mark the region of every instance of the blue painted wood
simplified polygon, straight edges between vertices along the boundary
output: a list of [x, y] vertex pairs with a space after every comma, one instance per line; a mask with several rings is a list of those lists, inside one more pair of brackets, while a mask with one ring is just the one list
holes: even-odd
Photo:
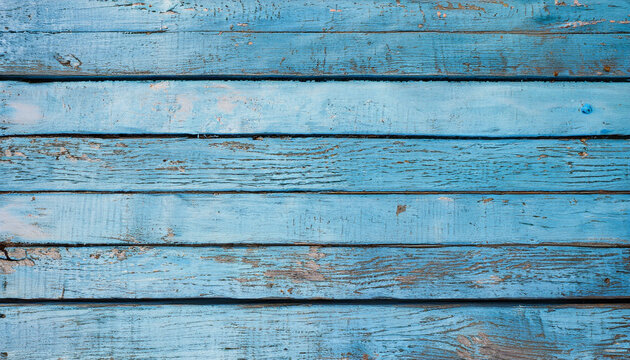
[[77, 134], [243, 134], [269, 133], [276, 134], [368, 134], [391, 135], [487, 136], [549, 136], [630, 135], [630, 104], [626, 100], [630, 87], [625, 83], [578, 83], [398, 82], [300, 82], [212, 81], [108, 82], [38, 83], [0, 82], [0, 135], [68, 133]]
[[514, 33], [459, 33], [443, 32], [413, 33], [409, 32], [395, 33], [388, 32], [372, 33], [350, 32], [336, 33], [174, 32], [133, 33], [119, 32], [22, 33], [2, 32], [0, 36], [0, 43], [5, 51], [0, 60], [0, 74], [24, 76], [59, 76], [194, 75], [223, 75], [318, 76], [322, 75], [385, 76], [393, 75], [443, 78], [448, 76], [519, 77], [547, 77], [560, 76], [566, 78], [590, 76], [604, 78], [627, 77], [630, 72], [630, 49], [627, 45], [630, 34], [572, 34], [562, 35], [543, 33], [530, 34]]
[[236, 190], [263, 191], [326, 190], [355, 191], [558, 191], [603, 190], [627, 191], [630, 187], [630, 143], [627, 139], [553, 140], [495, 140], [491, 141], [430, 139], [297, 138], [215, 139], [177, 138], [120, 138], [20, 137], [0, 139], [0, 172], [5, 175], [0, 191], [34, 190], [181, 191], [187, 190], [222, 191]]
[[0, 258], [0, 298], [52, 299], [75, 298], [238, 298], [362, 299], [385, 298], [412, 299], [486, 299], [490, 298], [531, 299], [598, 297], [626, 297], [630, 292], [630, 270], [627, 265], [630, 248], [616, 248], [549, 246], [521, 247], [515, 246], [493, 247], [323, 247], [309, 246], [186, 247], [119, 246], [115, 247], [23, 248], [6, 248], [12, 261]]
[[485, 194], [398, 195], [253, 194], [107, 194], [44, 193], [40, 194], [0, 194], [0, 239], [14, 243], [43, 244], [293, 244], [436, 244], [455, 245], [478, 244], [537, 244], [630, 245], [630, 195], [530, 194], [509, 195]]
[[256, 31], [462, 31], [577, 32], [628, 32], [630, 20], [630, 6], [626, 0], [589, 0], [584, 2], [531, 0], [494, 1], [472, 0], [463, 3], [431, 0], [423, 1], [400, 0], [396, 2], [377, 0], [357, 2], [351, 0], [321, 1], [316, 2], [300, 0], [277, 1], [229, 0], [215, 1], [205, 0], [189, 1], [147, 0], [142, 2], [126, 1], [102, 1], [76, 0], [69, 2], [46, 0], [27, 2], [16, 0], [4, 0], [0, 5], [0, 22], [4, 24], [2, 31]]
[[[0, 358], [153, 358], [508, 359], [573, 359], [630, 358], [630, 343], [626, 338], [628, 305], [518, 305], [523, 298], [541, 301], [592, 298], [630, 298], [628, 194], [571, 194], [567, 192], [630, 191], [630, 142], [626, 139], [481, 139], [259, 138], [260, 134], [402, 135], [507, 137], [629, 135], [627, 84], [364, 82], [335, 83], [174, 81], [150, 82], [0, 83], [0, 197], [0, 300], [118, 299], [116, 303], [0, 305]], [[624, 0], [554, 1], [387, 2], [334, 2], [184, 1], [150, 0], [144, 2], [76, 0], [70, 3], [48, 0], [26, 3], [10, 0], [0, 3], [0, 76], [57, 77], [194, 76], [352, 76], [369, 79], [397, 76], [413, 78], [626, 78], [630, 72], [630, 3]], [[229, 305], [139, 305], [136, 299], [180, 299], [230, 297]], [[353, 300], [385, 298], [451, 300], [440, 305], [351, 305]], [[300, 298], [304, 306], [236, 305], [241, 299]], [[226, 139], [150, 137], [146, 134], [247, 134], [255, 139]], [[319, 298], [348, 299], [350, 304], [308, 305]], [[73, 137], [68, 134], [113, 134], [142, 135], [138, 137]], [[483, 304], [484, 300], [501, 298], [515, 302]], [[12, 135], [65, 134], [62, 138]], [[286, 193], [303, 191], [340, 191], [341, 193]], [[211, 193], [244, 190], [261, 194]], [[458, 300], [482, 301], [462, 306]], [[504, 196], [500, 191], [528, 192]]]
[[8, 359], [28, 359], [57, 358], [69, 359], [138, 358], [166, 357], [170, 359], [210, 358], [215, 359], [408, 359], [517, 359], [528, 360], [551, 359], [584, 359], [627, 358], [630, 352], [626, 326], [630, 311], [627, 305], [566, 305], [538, 306], [524, 305], [494, 306], [474, 305], [356, 306], [333, 305], [257, 306], [222, 305], [208, 306], [183, 305], [175, 306], [111, 306], [83, 305], [12, 305], [0, 307], [0, 333], [14, 335], [3, 337], [3, 351]]

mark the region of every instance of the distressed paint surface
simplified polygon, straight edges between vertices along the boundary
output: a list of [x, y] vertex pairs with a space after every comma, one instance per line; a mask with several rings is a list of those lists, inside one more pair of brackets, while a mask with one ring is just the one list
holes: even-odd
[[416, 33], [404, 32], [356, 33], [352, 32], [336, 33], [176, 32], [130, 33], [126, 32], [28, 33], [1, 32], [0, 39], [4, 53], [0, 60], [0, 74], [24, 76], [100, 76], [159, 75], [183, 76], [188, 75], [222, 75], [318, 76], [322, 75], [383, 76], [389, 75], [439, 77], [453, 76], [514, 77], [599, 77], [603, 78], [626, 77], [630, 74], [630, 34], [575, 34], [559, 35], [547, 33], [526, 34], [520, 33]]
[[[630, 105], [627, 100], [630, 84], [569, 82], [552, 83], [432, 82], [378, 82], [356, 81], [346, 82], [168, 81], [38, 83], [0, 82], [0, 135], [47, 134], [63, 133], [84, 134], [354, 134], [452, 136], [557, 136], [630, 135]], [[591, 112], [584, 111], [584, 106], [591, 106]]]
[[267, 191], [322, 190], [371, 191], [533, 191], [628, 190], [630, 186], [630, 143], [627, 139], [509, 140], [480, 141], [475, 139], [456, 140], [448, 139], [280, 138], [199, 139], [195, 138], [132, 138], [20, 137], [0, 139], [0, 171], [5, 175], [0, 190], [107, 190], [118, 191], [141, 190], [200, 190], [211, 191], [234, 190]]
[[376, 0], [358, 2], [347, 0], [313, 2], [301, 0], [280, 1], [232, 0], [213, 1], [207, 0], [187, 1], [149, 0], [141, 2], [127, 1], [103, 1], [75, 0], [71, 2], [48, 0], [25, 2], [18, 0], [4, 0], [0, 6], [0, 21], [5, 25], [0, 31], [137, 31], [312, 31], [323, 32], [346, 31], [463, 31], [572, 32], [627, 32], [630, 28], [630, 6], [627, 1], [620, 0], [548, 1], [514, 0], [506, 2], [498, 1], [470, 0], [465, 2], [400, 0], [395, 2]]
[[33, 299], [94, 298], [275, 298], [279, 297], [296, 298], [362, 299], [383, 298], [414, 299], [562, 298], [567, 297], [627, 297], [630, 289], [628, 261], [630, 249], [552, 246], [518, 247], [449, 247], [427, 248], [383, 247], [254, 246], [250, 247], [180, 247], [121, 246], [117, 247], [96, 247], [6, 248], [11, 260], [0, 260], [0, 297]]
[[528, 360], [551, 359], [621, 359], [630, 357], [630, 344], [627, 337], [627, 327], [630, 311], [627, 305], [495, 306], [446, 304], [439, 306], [354, 306], [346, 305], [244, 306], [226, 305], [204, 306], [186, 305], [166, 306], [38, 305], [0, 307], [0, 333], [16, 335], [3, 338], [8, 359], [38, 359], [50, 357], [69, 359], [137, 358], [154, 357], [156, 353], [170, 359], [207, 358], [218, 359], [445, 359], [511, 359]]
[[385, 194], [371, 195], [307, 194], [111, 194], [40, 193], [34, 194], [0, 194], [0, 241], [34, 244], [273, 244], [428, 244], [460, 245], [481, 244], [539, 244], [552, 243], [598, 245], [630, 245], [630, 195], [530, 194], [507, 195], [489, 194], [445, 194], [431, 195]]
[[[217, 359], [576, 359], [629, 358], [630, 240], [630, 161], [628, 84], [580, 82], [397, 82], [412, 80], [624, 80], [630, 75], [630, 2], [623, 0], [531, 0], [447, 2], [432, 0], [354, 1], [162, 0], [78, 0], [70, 2], [4, 0], [0, 5], [0, 74], [4, 80], [34, 78], [71, 80], [38, 84], [0, 81], [0, 335], [0, 359], [206, 358]], [[393, 81], [297, 82], [315, 78]], [[213, 81], [209, 79], [268, 79], [293, 81]], [[164, 78], [171, 81], [76, 81], [81, 80], [136, 80]]]

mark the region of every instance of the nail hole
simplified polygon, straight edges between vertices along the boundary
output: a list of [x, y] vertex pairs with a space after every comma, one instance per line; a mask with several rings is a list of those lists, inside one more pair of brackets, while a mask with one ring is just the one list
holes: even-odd
[[591, 105], [589, 104], [583, 104], [580, 110], [583, 114], [589, 114], [593, 112], [593, 109]]

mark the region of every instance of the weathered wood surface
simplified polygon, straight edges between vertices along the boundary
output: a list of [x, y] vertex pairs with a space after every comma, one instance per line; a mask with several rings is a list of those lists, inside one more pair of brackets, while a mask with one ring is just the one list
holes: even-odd
[[47, 134], [71, 133], [76, 134], [345, 134], [456, 136], [490, 136], [495, 137], [532, 136], [630, 135], [630, 105], [627, 100], [630, 84], [570, 82], [549, 83], [433, 82], [301, 82], [210, 81], [112, 82], [99, 82], [38, 83], [0, 82], [0, 135]]
[[562, 298], [585, 297], [624, 297], [630, 294], [629, 248], [569, 247], [562, 246], [506, 247], [442, 247], [436, 248], [370, 247], [262, 246], [245, 247], [119, 246], [115, 247], [87, 247], [5, 248], [11, 260], [0, 260], [0, 298], [51, 299], [76, 298], [241, 298], [362, 299], [385, 298], [412, 299]]
[[105, 76], [148, 75], [260, 75], [283, 76], [318, 76], [322, 75], [381, 76], [387, 75], [439, 77], [453, 76], [510, 77], [599, 77], [603, 78], [626, 77], [630, 74], [630, 34], [573, 34], [561, 35], [545, 33], [532, 34], [510, 33], [414, 33], [410, 32], [392, 33], [284, 33], [159, 32], [147, 33], [109, 32], [47, 33], [15, 33], [1, 32], [0, 37], [3, 53], [0, 59], [0, 74], [23, 76]]
[[455, 245], [478, 244], [535, 244], [630, 245], [630, 195], [531, 194], [505, 195], [491, 194], [391, 195], [339, 195], [299, 193], [277, 194], [110, 194], [39, 193], [35, 194], [0, 194], [0, 241], [33, 244], [268, 244], [442, 244]]
[[630, 190], [630, 141], [626, 139], [508, 140], [479, 141], [474, 139], [457, 140], [445, 139], [286, 138], [226, 139], [166, 138], [132, 138], [20, 137], [0, 139], [0, 173], [4, 174], [0, 190], [112, 190], [116, 191], [143, 190], [198, 190], [219, 191], [223, 190], [282, 191], [306, 190], [389, 191], [518, 191]]
[[627, 333], [630, 310], [627, 305], [555, 305], [547, 306], [515, 305], [491, 307], [482, 305], [354, 306], [331, 305], [257, 306], [216, 305], [208, 306], [186, 305], [175, 306], [30, 305], [0, 306], [0, 332], [11, 336], [2, 336], [3, 351], [7, 359], [26, 359], [61, 358], [65, 359], [146, 358], [160, 354], [160, 358], [177, 359], [201, 358], [222, 359], [461, 359], [467, 360], [488, 359], [534, 360], [545, 359], [622, 359], [630, 357], [630, 344]]
[[389, 1], [375, 0], [358, 2], [347, 0], [313, 2], [302, 0], [279, 1], [234, 0], [212, 1], [207, 0], [187, 1], [148, 0], [143, 2], [74, 0], [70, 2], [47, 0], [28, 2], [17, 0], [4, 0], [0, 5], [0, 21], [3, 25], [1, 31], [139, 31], [228, 31], [232, 30], [249, 31], [449, 31], [590, 32], [621, 32], [630, 30], [630, 6], [627, 1], [619, 0], [550, 1], [512, 0], [508, 2], [475, 0], [462, 2], [434, 1]]

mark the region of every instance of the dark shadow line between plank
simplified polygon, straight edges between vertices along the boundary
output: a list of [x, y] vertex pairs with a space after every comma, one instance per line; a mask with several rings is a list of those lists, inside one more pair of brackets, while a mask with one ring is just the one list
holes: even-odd
[[32, 134], [0, 134], [0, 139], [7, 138], [57, 138], [61, 137], [87, 139], [208, 139], [242, 139], [263, 140], [267, 138], [272, 139], [315, 139], [319, 138], [330, 139], [361, 139], [424, 140], [467, 140], [471, 141], [480, 140], [488, 141], [511, 140], [585, 140], [630, 140], [630, 134], [608, 134], [604, 135], [592, 134], [568, 135], [520, 135], [508, 136], [464, 135], [393, 134], [363, 134], [341, 133], [243, 133], [231, 134], [209, 133], [138, 133], [66, 133]]
[[547, 30], [456, 30], [445, 31], [443, 30], [415, 29], [371, 30], [254, 30], [215, 29], [205, 29], [171, 30], [167, 29], [101, 30], [1, 30], [0, 34], [30, 34], [34, 35], [79, 34], [112, 34], [135, 35], [170, 34], [207, 34], [220, 35], [224, 34], [228, 35], [233, 34], [291, 34], [295, 35], [310, 34], [316, 35], [337, 34], [356, 34], [360, 35], [381, 34], [435, 34], [456, 35], [460, 34], [469, 35], [515, 35], [538, 36], [552, 36], [591, 35], [595, 36], [604, 35], [629, 35], [630, 31], [617, 30], [609, 31], [568, 31], [558, 27], [556, 32], [551, 29]]
[[458, 191], [389, 191], [385, 190], [379, 191], [355, 191], [333, 190], [223, 190], [219, 191], [207, 190], [84, 190], [86, 189], [72, 190], [38, 189], [40, 190], [0, 190], [0, 195], [41, 194], [112, 194], [131, 195], [136, 194], [163, 195], [185, 195], [189, 194], [212, 195], [220, 196], [221, 195], [239, 194], [248, 195], [296, 195], [303, 194], [326, 195], [357, 195], [361, 196], [366, 195], [542, 195], [626, 195], [630, 194], [630, 190], [595, 190], [543, 191], [532, 190], [528, 191], [515, 191], [493, 190], [469, 191], [464, 190]]
[[563, 76], [541, 75], [503, 76], [499, 75], [493, 76], [478, 76], [438, 74], [432, 75], [363, 75], [359, 74], [353, 75], [301, 75], [297, 74], [277, 75], [266, 74], [256, 75], [228, 74], [212, 75], [175, 75], [171, 74], [155, 75], [141, 75], [119, 74], [107, 76], [99, 75], [57, 75], [45, 74], [35, 75], [13, 74], [3, 74], [0, 70], [0, 81], [19, 81], [31, 83], [56, 82], [99, 81], [178, 81], [289, 81], [307, 82], [350, 81], [412, 82], [425, 81], [456, 82], [589, 82], [630, 82], [630, 76], [603, 75], [599, 76]]
[[630, 297], [586, 297], [548, 298], [495, 298], [473, 299], [432, 299], [428, 298], [410, 299], [388, 298], [354, 299], [328, 299], [314, 298], [308, 299], [286, 298], [236, 298], [219, 297], [215, 298], [95, 298], [52, 299], [42, 298], [29, 299], [13, 298], [0, 299], [0, 305], [110, 305], [114, 306], [121, 305], [137, 306], [142, 305], [234, 305], [267, 307], [299, 305], [343, 305], [354, 306], [377, 305], [460, 306], [520, 306], [524, 305], [539, 306], [561, 305], [572, 306], [598, 306], [615, 305], [630, 306]]
[[[314, 247], [321, 248], [353, 248], [357, 249], [384, 248], [434, 249], [439, 248], [510, 248], [514, 247], [523, 248], [560, 247], [569, 248], [617, 248], [621, 249], [630, 248], [630, 243], [600, 242], [555, 242], [523, 243], [511, 242], [492, 244], [454, 243], [444, 244], [420, 243], [415, 244], [409, 243], [329, 243], [307, 242], [290, 242], [276, 243], [262, 242], [256, 243], [250, 242], [234, 243], [192, 243], [172, 242], [168, 243], [126, 242], [80, 243], [31, 242], [0, 241], [0, 250], [11, 248], [40, 248], [44, 247], [63, 248], [94, 248], [103, 247], [126, 248], [146, 247], [151, 248], [219, 248], [223, 249], [242, 248]], [[0, 260], [8, 260], [6, 259], [0, 255]]]

